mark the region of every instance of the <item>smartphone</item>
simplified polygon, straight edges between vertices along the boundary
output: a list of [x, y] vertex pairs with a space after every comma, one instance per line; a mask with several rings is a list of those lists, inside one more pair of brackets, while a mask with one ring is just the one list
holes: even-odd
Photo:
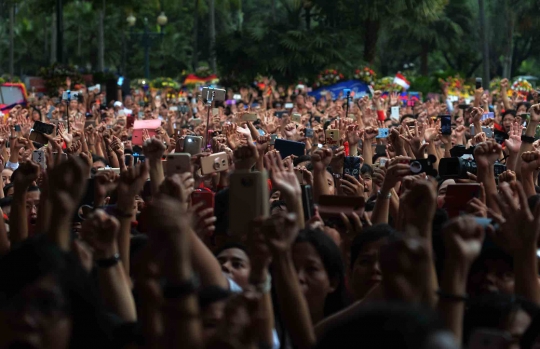
[[203, 203], [201, 207], [196, 210], [199, 212], [205, 210], [205, 209], [214, 208], [214, 201], [215, 195], [213, 192], [200, 190], [201, 189], [196, 189], [191, 195], [191, 200], [192, 206], [194, 206], [200, 203]]
[[241, 115], [241, 121], [246, 122], [253, 122], [257, 120], [258, 118], [256, 113], [245, 113]]
[[494, 117], [494, 112], [486, 112], [488, 113], [484, 113], [481, 118], [481, 121], [484, 121], [488, 119], [493, 119]]
[[297, 113], [293, 113], [291, 117], [291, 119], [293, 122], [300, 123], [301, 121], [301, 114]]
[[391, 116], [390, 114], [391, 119], [396, 121], [399, 122], [400, 118], [400, 107], [398, 106], [395, 106], [391, 107]]
[[198, 118], [194, 118], [190, 120], [190, 123], [194, 125], [194, 126], [198, 126], [202, 123], [202, 119]]
[[446, 194], [445, 199], [445, 203], [444, 207], [447, 211], [450, 218], [456, 217], [460, 215], [468, 202], [474, 198], [479, 198], [481, 191], [481, 185], [478, 183], [459, 183], [457, 184], [452, 184], [448, 185]]
[[314, 132], [312, 128], [306, 128], [305, 130], [305, 134], [306, 138], [313, 138], [314, 134]]
[[470, 105], [468, 104], [460, 104], [459, 103], [458, 108], [464, 110], [468, 109]]
[[47, 167], [46, 162], [46, 158], [45, 154], [43, 150], [34, 150], [32, 154], [32, 161], [40, 165], [41, 168], [45, 170]]
[[48, 144], [48, 140], [44, 135], [44, 134], [51, 135], [53, 134], [55, 126], [51, 124], [47, 124], [39, 121], [35, 121], [32, 130], [30, 134], [30, 140], [41, 144]]
[[184, 152], [193, 155], [200, 153], [202, 149], [202, 145], [203, 139], [201, 136], [186, 136], [184, 142]]
[[452, 134], [451, 121], [451, 116], [449, 115], [442, 115], [440, 116], [441, 120], [441, 131], [443, 135], [450, 135]]
[[98, 170], [99, 172], [110, 171], [116, 174], [120, 174], [121, 173], [120, 168], [113, 168], [108, 167], [104, 168], [99, 168]]
[[167, 176], [171, 176], [175, 174], [179, 174], [189, 172], [191, 172], [191, 154], [187, 153], [173, 153], [166, 156], [165, 168], [165, 172]]
[[523, 121], [523, 126], [527, 126], [529, 124], [530, 120], [530, 113], [524, 113], [520, 115], [519, 115]]
[[135, 118], [134, 115], [128, 115], [126, 118], [126, 128], [128, 128], [128, 129], [133, 127], [134, 125]]
[[260, 217], [269, 217], [269, 211], [268, 177], [266, 171], [260, 172], [234, 171], [229, 178], [229, 234], [233, 236], [243, 236], [250, 231], [254, 219]]
[[344, 158], [343, 169], [343, 176], [348, 175], [355, 177], [357, 179], [359, 179], [361, 167], [361, 164], [360, 157], [352, 156], [347, 156]]
[[316, 116], [312, 119], [315, 119], [313, 120], [319, 123], [321, 123], [321, 117], [320, 116]]
[[277, 138], [278, 140], [278, 136], [276, 134], [272, 134], [270, 137], [270, 145], [275, 145], [275, 142]]
[[352, 212], [356, 213], [361, 218], [365, 209], [365, 201], [364, 197], [329, 195], [321, 195], [319, 198], [318, 207], [321, 218], [339, 218], [342, 213], [351, 218]]
[[292, 103], [286, 103], [285, 105], [285, 109], [292, 109], [294, 108], [294, 104]]
[[411, 174], [414, 175], [424, 173], [428, 176], [433, 176], [433, 177], [437, 176], [437, 170], [434, 169], [434, 165], [438, 159], [433, 155], [429, 155], [427, 158], [421, 159], [410, 160], [409, 163]]
[[339, 145], [339, 142], [341, 138], [340, 133], [341, 132], [337, 129], [326, 129], [325, 134], [326, 144], [333, 145]]
[[[493, 138], [493, 131], [490, 127], [486, 127], [484, 126], [480, 129], [482, 129], [482, 131], [480, 131], [485, 133], [487, 138]], [[471, 124], [470, 129], [471, 134], [476, 134], [474, 125], [472, 125]]]
[[219, 108], [213, 108], [212, 111], [212, 116], [216, 116], [219, 115]]
[[203, 175], [219, 172], [225, 171], [229, 169], [228, 157], [226, 152], [221, 152], [213, 154], [206, 157], [200, 157], [201, 167], [201, 171]]
[[214, 88], [204, 87], [201, 92], [202, 99], [205, 101], [215, 101], [213, 102], [221, 101], [225, 101], [226, 95], [226, 90], [217, 88]]
[[378, 130], [379, 134], [375, 137], [379, 139], [382, 138], [387, 138], [389, 134], [389, 129], [387, 128], [379, 128]]
[[176, 106], [172, 106], [168, 109], [171, 111], [175, 111], [174, 112], [178, 111], [178, 107]]
[[476, 79], [476, 83], [475, 88], [478, 89], [482, 88], [483, 87], [482, 78], [478, 77]]
[[184, 114], [189, 112], [189, 107], [184, 105], [185, 106], [180, 106], [179, 111]]
[[120, 76], [117, 81], [117, 85], [120, 86], [122, 86], [124, 82], [124, 77], [122, 76]]
[[377, 144], [375, 148], [375, 154], [379, 155], [380, 156], [387, 156], [386, 153], [386, 145], [382, 144]]
[[300, 185], [304, 185], [305, 183], [303, 173], [298, 169], [294, 169], [295, 174]]
[[304, 221], [307, 221], [311, 219], [314, 213], [314, 202], [313, 198], [312, 187], [309, 185], [301, 185], [302, 197], [302, 202], [304, 214]]
[[504, 349], [509, 348], [512, 342], [512, 338], [506, 333], [501, 331], [489, 329], [477, 329], [472, 333], [467, 347], [471, 349]]
[[287, 113], [286, 111], [278, 111], [273, 114], [276, 116], [276, 117], [281, 119], [283, 116], [283, 115]]
[[303, 156], [305, 152], [305, 143], [288, 140], [280, 139], [275, 139], [274, 144], [274, 149], [279, 150], [280, 154], [283, 159], [291, 155], [298, 156]]
[[234, 100], [241, 100], [242, 98], [240, 94], [234, 94], [233, 97]]

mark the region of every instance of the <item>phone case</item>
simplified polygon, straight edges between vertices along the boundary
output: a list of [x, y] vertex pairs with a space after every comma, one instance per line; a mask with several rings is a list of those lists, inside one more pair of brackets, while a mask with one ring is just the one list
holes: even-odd
[[269, 210], [268, 178], [266, 172], [258, 172], [236, 171], [231, 174], [229, 179], [230, 183], [229, 196], [229, 226], [230, 234], [234, 236], [242, 236], [249, 232], [254, 219], [258, 217], [268, 217]]
[[245, 113], [241, 115], [241, 120], [245, 122], [253, 122], [257, 120], [258, 119], [257, 114], [253, 113]]
[[335, 218], [340, 217], [340, 214], [343, 213], [347, 216], [351, 216], [353, 212], [357, 214], [360, 218], [363, 215], [365, 207], [365, 199], [362, 197], [345, 196], [325, 195], [321, 195], [319, 198], [318, 208], [320, 216], [323, 218]]
[[291, 118], [293, 122], [295, 122], [300, 123], [301, 121], [301, 114], [297, 113], [293, 113]]
[[305, 144], [300, 142], [293, 141], [281, 139], [276, 139], [274, 144], [274, 148], [279, 151], [281, 156], [283, 159], [291, 155], [299, 156], [303, 156], [305, 151]]
[[186, 136], [184, 142], [184, 152], [193, 155], [201, 153], [202, 149], [202, 144], [203, 140], [202, 137], [198, 136]]
[[387, 128], [379, 128], [378, 131], [379, 132], [376, 138], [387, 138], [389, 133], [389, 129]]
[[461, 211], [465, 208], [466, 204], [475, 197], [479, 197], [481, 190], [481, 185], [478, 183], [460, 183], [448, 185], [446, 194], [445, 199], [445, 204], [444, 206], [448, 213], [450, 218], [459, 216]]
[[229, 169], [228, 157], [226, 152], [222, 152], [218, 153], [212, 154], [206, 157], [200, 157], [201, 165], [201, 170], [203, 175], [205, 175], [217, 172], [225, 171]]
[[193, 207], [203, 201], [203, 205], [196, 211], [201, 211], [210, 208], [214, 208], [214, 200], [215, 194], [212, 192], [199, 190], [195, 190], [191, 195], [191, 199], [192, 205]]
[[304, 215], [304, 220], [307, 221], [312, 218], [314, 210], [314, 203], [313, 198], [312, 189], [310, 185], [303, 185], [301, 186], [302, 194], [302, 200]]
[[357, 179], [359, 179], [361, 167], [360, 168], [361, 162], [359, 157], [351, 156], [347, 156], [344, 158], [343, 175], [347, 174], [356, 178]]
[[303, 174], [300, 170], [296, 169], [294, 171], [298, 180], [298, 181], [300, 185], [304, 185], [305, 184]]
[[42, 169], [46, 169], [47, 168], [46, 163], [46, 158], [45, 154], [43, 150], [34, 150], [32, 154], [32, 161], [38, 164], [39, 164]]
[[308, 138], [313, 138], [314, 134], [314, 132], [312, 128], [306, 128], [305, 131], [305, 136]]
[[339, 145], [340, 139], [340, 131], [336, 129], [327, 129], [325, 132], [326, 140], [326, 144], [331, 145]]
[[175, 174], [179, 174], [189, 172], [191, 171], [191, 154], [185, 153], [173, 153], [167, 155], [165, 165], [165, 173], [167, 176], [171, 176]]

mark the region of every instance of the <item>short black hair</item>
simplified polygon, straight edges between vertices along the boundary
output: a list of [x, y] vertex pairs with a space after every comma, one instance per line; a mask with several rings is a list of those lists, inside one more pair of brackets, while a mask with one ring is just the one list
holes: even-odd
[[109, 165], [107, 160], [104, 158], [100, 156], [93, 154], [92, 155], [92, 159], [93, 163], [98, 162], [102, 162], [107, 166]]
[[4, 193], [4, 196], [6, 197], [10, 196], [6, 193], [8, 193], [10, 189], [14, 187], [14, 184], [12, 183], [8, 183], [10, 184], [6, 184], [3, 189]]
[[286, 202], [283, 200], [276, 200], [271, 203], [270, 211], [271, 211], [276, 208], [286, 207]]
[[390, 225], [386, 224], [376, 224], [376, 225], [363, 229], [363, 231], [355, 237], [351, 245], [350, 252], [350, 268], [352, 269], [355, 262], [362, 249], [368, 244], [386, 238], [396, 236], [397, 231], [393, 229]]

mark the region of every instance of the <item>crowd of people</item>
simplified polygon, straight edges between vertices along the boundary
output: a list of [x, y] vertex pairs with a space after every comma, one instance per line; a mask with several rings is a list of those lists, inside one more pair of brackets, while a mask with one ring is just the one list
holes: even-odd
[[[537, 249], [540, 232], [540, 142], [536, 131], [540, 123], [540, 100], [536, 91], [526, 95], [508, 94], [508, 80], [502, 80], [500, 92], [477, 88], [473, 101], [452, 101], [444, 93], [441, 99], [403, 103], [396, 92], [351, 98], [347, 90], [337, 96], [326, 94], [317, 100], [302, 90], [268, 81], [263, 90], [255, 87], [228, 89], [223, 99], [207, 103], [199, 89], [173, 94], [157, 90], [132, 89], [131, 94], [105, 101], [105, 93], [78, 87], [79, 95], [66, 101], [64, 92], [76, 90], [68, 80], [55, 96], [43, 96], [10, 109], [0, 121], [0, 159], [3, 165], [0, 200], [0, 348], [461, 348], [536, 348], [540, 343], [540, 286]], [[189, 158], [187, 167], [176, 161]]]

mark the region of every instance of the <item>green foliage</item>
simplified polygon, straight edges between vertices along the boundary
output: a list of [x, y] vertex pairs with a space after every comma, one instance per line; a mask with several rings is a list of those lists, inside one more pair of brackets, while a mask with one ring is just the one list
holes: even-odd
[[84, 83], [82, 77], [76, 69], [72, 66], [55, 63], [50, 66], [41, 68], [39, 72], [39, 76], [43, 78], [45, 83], [45, 86], [47, 90], [47, 94], [51, 95], [56, 95], [58, 92], [58, 88], [65, 86], [67, 76], [71, 79], [72, 85], [73, 86]]

